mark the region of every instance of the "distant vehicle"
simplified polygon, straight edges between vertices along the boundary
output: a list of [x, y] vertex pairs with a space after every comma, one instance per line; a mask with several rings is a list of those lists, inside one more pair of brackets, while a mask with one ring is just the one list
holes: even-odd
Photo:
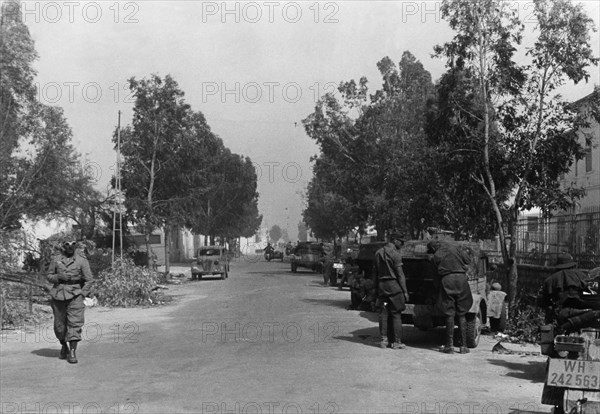
[[285, 255], [288, 256], [292, 254], [294, 247], [291, 242], [288, 242], [285, 247]]
[[291, 271], [296, 273], [298, 268], [300, 267], [309, 269], [315, 272], [321, 272], [323, 268], [324, 249], [321, 245], [317, 243], [304, 242], [297, 245], [291, 257]]
[[[406, 241], [402, 249], [403, 270], [405, 274], [409, 298], [405, 310], [402, 314], [403, 323], [411, 324], [420, 329], [425, 330], [445, 324], [445, 317], [439, 310], [437, 304], [439, 297], [439, 287], [435, 265], [430, 260], [431, 255], [427, 254], [427, 240]], [[467, 271], [467, 275], [474, 301], [472, 306], [467, 315], [467, 347], [474, 348], [478, 345], [482, 327], [487, 321], [486, 275], [488, 263], [487, 257], [480, 250], [478, 244], [466, 242], [446, 241], [465, 250], [471, 258], [471, 263]], [[357, 262], [360, 270], [363, 274], [365, 279], [372, 281], [375, 252], [385, 245], [384, 241], [360, 245]], [[362, 292], [357, 288], [353, 289], [352, 303], [353, 307], [357, 307], [363, 302], [370, 302], [368, 308], [374, 308], [375, 297], [373, 292]], [[374, 289], [374, 285], [370, 282], [369, 289]]]
[[333, 269], [332, 271], [336, 276], [329, 282], [333, 286], [338, 286], [341, 282], [343, 287], [348, 287], [351, 280], [355, 278], [360, 268], [356, 265], [356, 260], [358, 256], [359, 249], [359, 245], [355, 243], [342, 243], [340, 246], [333, 263], [332, 264]]
[[194, 261], [191, 266], [191, 270], [192, 280], [201, 279], [204, 275], [213, 274], [220, 275], [222, 280], [228, 278], [229, 268], [229, 256], [225, 247], [223, 246], [203, 246], [197, 250], [197, 253]]
[[278, 259], [282, 261], [284, 260], [284, 253], [281, 251], [275, 250], [271, 250], [273, 251], [266, 251], [264, 255], [265, 259], [268, 261], [275, 260], [273, 259]]

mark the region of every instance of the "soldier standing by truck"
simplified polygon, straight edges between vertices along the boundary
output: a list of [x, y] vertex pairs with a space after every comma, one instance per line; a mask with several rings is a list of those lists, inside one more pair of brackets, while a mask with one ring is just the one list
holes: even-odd
[[433, 254], [432, 260], [437, 269], [437, 274], [440, 279], [439, 298], [439, 306], [446, 318], [446, 342], [441, 352], [450, 354], [454, 353], [453, 341], [454, 337], [455, 316], [458, 315], [458, 324], [461, 341], [460, 354], [470, 353], [467, 347], [467, 327], [466, 314], [473, 304], [473, 298], [466, 273], [470, 259], [468, 255], [457, 246], [436, 240], [428, 243], [427, 247], [428, 253]]
[[391, 345], [392, 349], [402, 349], [406, 346], [401, 342], [402, 334], [402, 327], [401, 312], [406, 308], [405, 303], [409, 300], [405, 276], [402, 269], [402, 257], [399, 250], [404, 243], [404, 239], [403, 235], [395, 233], [390, 236], [390, 242], [378, 250], [375, 255], [375, 267], [374, 278], [376, 293], [376, 298], [381, 309], [380, 316], [380, 330], [381, 338], [380, 347], [384, 349]]

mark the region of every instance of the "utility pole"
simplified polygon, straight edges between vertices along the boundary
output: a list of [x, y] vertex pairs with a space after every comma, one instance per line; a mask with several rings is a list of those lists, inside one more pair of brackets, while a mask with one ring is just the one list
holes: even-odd
[[[119, 241], [120, 259], [123, 260], [123, 249], [122, 218], [124, 198], [122, 193], [121, 180], [121, 176], [120, 169], [121, 171], [120, 142], [120, 126], [121, 112], [119, 109], [118, 114], [117, 139], [117, 155], [115, 183], [115, 192], [113, 212], [113, 217], [112, 262], [114, 265], [115, 255], [116, 232], [119, 231]], [[119, 217], [119, 225], [118, 230], [116, 225], [117, 219], [117, 214]]]

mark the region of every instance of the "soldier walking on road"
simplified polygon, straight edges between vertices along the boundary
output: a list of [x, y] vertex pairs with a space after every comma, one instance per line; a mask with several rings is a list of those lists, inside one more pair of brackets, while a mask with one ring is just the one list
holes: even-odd
[[380, 330], [381, 338], [380, 347], [386, 349], [390, 344], [393, 349], [402, 349], [406, 347], [402, 342], [402, 329], [401, 312], [406, 308], [405, 303], [409, 300], [405, 277], [402, 268], [402, 259], [400, 249], [404, 243], [404, 236], [395, 233], [390, 236], [390, 242], [376, 252], [375, 257], [375, 267], [374, 278], [377, 301], [381, 307], [380, 320]]
[[441, 352], [452, 354], [454, 350], [453, 346], [455, 315], [458, 315], [458, 324], [461, 341], [460, 354], [469, 353], [466, 341], [467, 335], [467, 329], [466, 314], [470, 309], [473, 303], [473, 299], [466, 273], [470, 259], [468, 255], [458, 247], [451, 244], [434, 240], [427, 244], [428, 253], [433, 254], [433, 262], [436, 266], [438, 275], [440, 279], [440, 298], [438, 302], [442, 311], [446, 317], [446, 343]]
[[50, 265], [46, 276], [48, 281], [53, 284], [50, 292], [54, 317], [54, 332], [62, 346], [59, 357], [73, 364], [78, 362], [76, 355], [77, 344], [81, 339], [82, 327], [84, 323], [84, 297], [89, 295], [93, 277], [87, 259], [80, 255], [75, 253], [76, 241], [69, 239], [63, 243], [61, 255], [53, 259]]

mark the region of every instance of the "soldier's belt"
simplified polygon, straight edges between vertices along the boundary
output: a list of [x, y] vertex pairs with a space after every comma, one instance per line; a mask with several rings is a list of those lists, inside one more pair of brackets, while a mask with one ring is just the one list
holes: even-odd
[[61, 281], [57, 284], [72, 285], [80, 285], [81, 283], [81, 281]]

